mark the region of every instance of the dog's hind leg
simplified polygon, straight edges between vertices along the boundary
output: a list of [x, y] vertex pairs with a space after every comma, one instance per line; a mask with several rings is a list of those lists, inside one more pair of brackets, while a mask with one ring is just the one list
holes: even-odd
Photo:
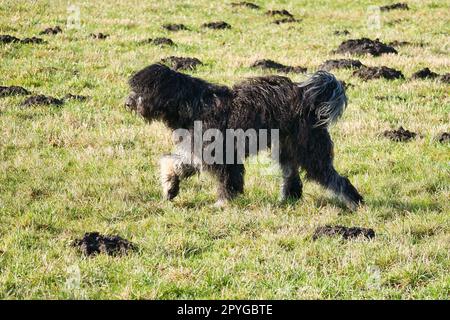
[[184, 162], [182, 157], [174, 154], [169, 154], [171, 155], [166, 155], [161, 158], [160, 163], [161, 180], [163, 191], [164, 199], [171, 200], [177, 196], [179, 192], [179, 185], [182, 179], [188, 178], [198, 172], [200, 170], [196, 167], [188, 163]]
[[333, 143], [327, 130], [322, 128], [317, 128], [312, 130], [309, 137], [304, 150], [300, 155], [300, 159], [301, 167], [305, 169], [308, 177], [330, 190], [340, 199], [344, 202], [349, 209], [356, 210], [359, 205], [363, 204], [363, 198], [351, 183], [348, 178], [342, 176], [337, 172], [333, 166]]
[[283, 201], [290, 199], [297, 199], [301, 198], [302, 192], [302, 183], [299, 174], [299, 166], [294, 163], [283, 163], [279, 165], [281, 165], [283, 180], [281, 191], [281, 197]]

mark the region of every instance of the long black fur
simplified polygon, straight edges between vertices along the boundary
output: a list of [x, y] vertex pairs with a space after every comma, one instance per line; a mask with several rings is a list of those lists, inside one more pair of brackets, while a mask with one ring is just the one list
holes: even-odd
[[[325, 71], [319, 71], [302, 83], [292, 82], [288, 77], [272, 76], [250, 78], [230, 88], [214, 84], [175, 71], [161, 64], [153, 64], [134, 74], [129, 82], [132, 91], [126, 102], [127, 107], [139, 113], [147, 120], [162, 120], [172, 130], [183, 128], [193, 132], [194, 120], [202, 121], [204, 131], [210, 128], [218, 129], [225, 135], [225, 129], [269, 129], [279, 129], [280, 147], [280, 164], [283, 175], [282, 198], [300, 198], [302, 193], [302, 184], [299, 174], [299, 168], [304, 169], [308, 177], [334, 192], [351, 209], [356, 209], [363, 199], [348, 179], [339, 175], [333, 166], [333, 145], [327, 127], [341, 116], [347, 103], [344, 86], [333, 75]], [[219, 201], [228, 200], [243, 192], [245, 170], [243, 164], [218, 164], [196, 163], [187, 166], [177, 153], [163, 158], [163, 186], [166, 198], [171, 199], [178, 194], [180, 180], [189, 176], [201, 169], [209, 171], [217, 176], [219, 184]]]

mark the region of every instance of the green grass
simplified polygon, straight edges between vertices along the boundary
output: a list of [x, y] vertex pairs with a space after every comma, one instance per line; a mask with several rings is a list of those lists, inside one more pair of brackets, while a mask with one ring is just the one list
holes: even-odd
[[[387, 4], [391, 1], [256, 1], [263, 10], [233, 8], [227, 3], [205, 1], [117, 1], [113, 5], [100, 0], [80, 3], [82, 29], [66, 30], [67, 1], [0, 0], [0, 33], [23, 37], [36, 35], [47, 26], [62, 25], [64, 33], [54, 36], [43, 36], [49, 43], [45, 45], [0, 45], [0, 85], [21, 85], [34, 92], [60, 97], [68, 93], [88, 95], [92, 98], [86, 103], [71, 101], [60, 108], [48, 107], [20, 108], [23, 97], [0, 98], [0, 299], [76, 298], [132, 299], [224, 298], [419, 299], [448, 299], [450, 295], [450, 171], [450, 148], [434, 139], [441, 131], [449, 131], [450, 109], [448, 85], [433, 80], [409, 80], [412, 73], [425, 66], [441, 74], [450, 72], [448, 1], [408, 1], [412, 10], [382, 12], [380, 30], [370, 30], [366, 24], [367, 6]], [[342, 120], [331, 129], [335, 145], [336, 169], [350, 178], [365, 197], [367, 205], [353, 214], [314, 183], [304, 182], [304, 198], [298, 203], [281, 204], [278, 199], [280, 176], [263, 176], [256, 166], [248, 166], [245, 194], [223, 210], [215, 210], [215, 182], [204, 174], [185, 182], [179, 197], [172, 203], [162, 201], [157, 168], [160, 155], [171, 151], [170, 132], [160, 123], [147, 124], [122, 108], [127, 92], [127, 78], [137, 70], [168, 55], [195, 56], [206, 63], [191, 74], [211, 81], [230, 85], [246, 77], [265, 74], [247, 67], [258, 58], [269, 58], [285, 64], [306, 66], [312, 71], [325, 60], [341, 56], [330, 53], [347, 37], [333, 35], [334, 30], [349, 29], [352, 38], [377, 37], [384, 41], [402, 40], [427, 43], [424, 47], [412, 46], [399, 47], [399, 55], [358, 58], [369, 66], [385, 65], [401, 70], [408, 80], [362, 82], [346, 70], [334, 71], [339, 78], [354, 85], [348, 92], [350, 104]], [[70, 246], [71, 241], [88, 231], [121, 235], [137, 244], [139, 250], [127, 256], [86, 258]], [[338, 224], [375, 228], [376, 239], [344, 241], [336, 238], [311, 239], [314, 228], [326, 224]], [[407, 143], [395, 143], [378, 136], [381, 131], [400, 126], [420, 133], [423, 137]], [[264, 10], [286, 8], [303, 21], [297, 24], [273, 25]], [[175, 49], [136, 44], [138, 40], [167, 35], [179, 45]], [[231, 30], [213, 31], [200, 28], [201, 23], [222, 19], [233, 25]], [[192, 31], [166, 32], [160, 25], [169, 22], [185, 23]], [[94, 31], [111, 34], [107, 40], [92, 40], [88, 35]], [[378, 95], [396, 95], [406, 99], [375, 100]], [[295, 81], [305, 79], [304, 75], [289, 74]]]

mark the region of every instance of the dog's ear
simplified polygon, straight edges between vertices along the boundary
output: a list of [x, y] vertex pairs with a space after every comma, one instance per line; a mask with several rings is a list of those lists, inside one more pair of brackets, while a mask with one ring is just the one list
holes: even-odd
[[301, 102], [302, 106], [309, 114], [313, 113], [315, 116], [315, 127], [327, 126], [337, 121], [343, 113], [344, 110], [347, 104], [347, 98], [345, 93], [345, 89], [341, 81], [337, 80], [333, 74], [321, 70], [315, 73], [307, 80], [299, 84], [301, 91], [302, 98]]

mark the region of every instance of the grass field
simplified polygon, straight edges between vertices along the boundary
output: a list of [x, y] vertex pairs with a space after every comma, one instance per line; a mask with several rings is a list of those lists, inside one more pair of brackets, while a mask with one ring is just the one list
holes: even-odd
[[[410, 10], [382, 11], [380, 29], [367, 25], [369, 5], [385, 5], [391, 1], [253, 1], [263, 7], [259, 10], [231, 6], [230, 2], [193, 1], [73, 1], [80, 11], [80, 28], [68, 29], [65, 22], [72, 14], [66, 1], [0, 0], [0, 33], [22, 38], [38, 35], [44, 28], [61, 25], [62, 34], [41, 36], [48, 44], [0, 44], [0, 85], [20, 85], [33, 92], [62, 98], [68, 92], [92, 97], [86, 102], [68, 101], [62, 107], [42, 106], [21, 108], [22, 96], [0, 98], [0, 299], [82, 298], [95, 299], [157, 299], [204, 298], [329, 299], [448, 299], [450, 295], [450, 147], [435, 140], [437, 135], [450, 129], [449, 86], [437, 80], [410, 80], [412, 73], [426, 66], [439, 74], [450, 73], [449, 42], [449, 1], [408, 0]], [[263, 176], [256, 165], [248, 166], [245, 194], [223, 209], [215, 209], [215, 182], [205, 174], [185, 182], [178, 198], [172, 203], [162, 200], [158, 172], [159, 156], [171, 151], [170, 132], [160, 123], [149, 124], [122, 108], [128, 91], [127, 78], [135, 71], [170, 55], [196, 57], [205, 63], [190, 74], [228, 86], [249, 76], [268, 74], [248, 67], [257, 59], [268, 58], [285, 64], [305, 66], [312, 72], [326, 59], [345, 57], [331, 53], [344, 39], [364, 37], [386, 41], [400, 40], [426, 44], [397, 47], [398, 55], [354, 57], [370, 67], [384, 65], [401, 70], [407, 79], [363, 81], [353, 76], [351, 70], [334, 70], [339, 78], [354, 85], [348, 89], [349, 105], [341, 121], [332, 127], [337, 170], [348, 176], [365, 197], [366, 205], [353, 213], [314, 183], [305, 181], [303, 199], [297, 203], [279, 203], [280, 175]], [[123, 257], [98, 256], [86, 259], [70, 243], [88, 231], [120, 235], [135, 243], [139, 250]], [[376, 238], [345, 241], [338, 238], [310, 239], [316, 227], [327, 224], [369, 227], [375, 230]], [[378, 134], [400, 125], [423, 136], [407, 143], [392, 142]], [[287, 9], [302, 22], [277, 25], [264, 12], [269, 9]], [[170, 37], [178, 46], [167, 48], [138, 44], [140, 40], [161, 36]], [[204, 22], [224, 20], [232, 26], [231, 30], [209, 30], [200, 27]], [[191, 30], [170, 32], [161, 28], [162, 23], [185, 23]], [[91, 39], [88, 34], [102, 32], [111, 36], [104, 40]], [[350, 36], [334, 35], [334, 30], [350, 30]], [[307, 75], [289, 74], [297, 82]], [[379, 101], [376, 96], [391, 97]]]

